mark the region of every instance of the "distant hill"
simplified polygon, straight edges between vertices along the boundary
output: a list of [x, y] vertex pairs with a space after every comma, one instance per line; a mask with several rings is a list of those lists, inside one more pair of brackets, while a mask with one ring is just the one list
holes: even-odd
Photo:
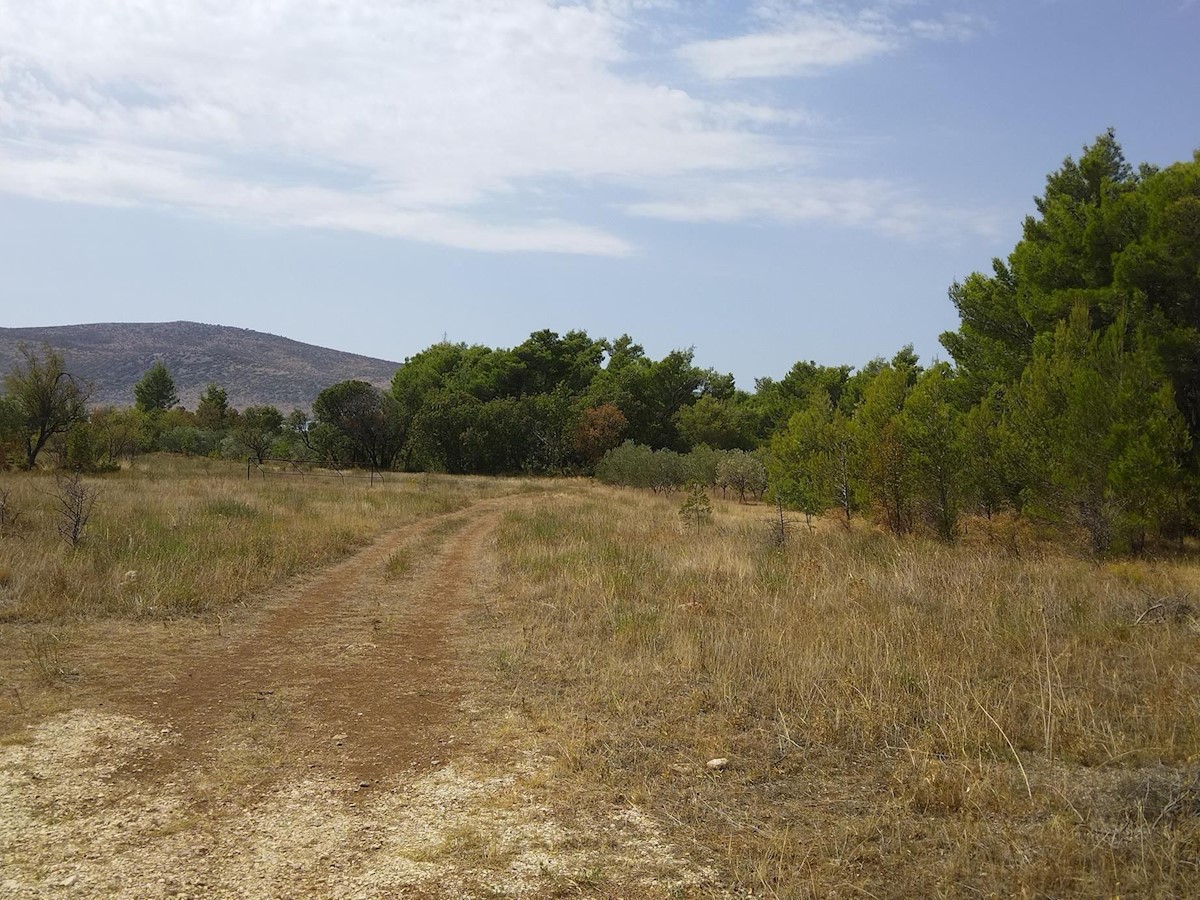
[[0, 328], [0, 373], [8, 373], [20, 361], [19, 342], [39, 349], [44, 342], [63, 353], [69, 372], [93, 383], [92, 405], [133, 406], [133, 387], [157, 358], [162, 360], [173, 376], [182, 405], [193, 410], [207, 383], [213, 382], [227, 390], [230, 404], [236, 407], [265, 404], [275, 405], [285, 413], [294, 408], [309, 409], [320, 390], [342, 380], [360, 379], [386, 389], [399, 363], [320, 347], [249, 329], [184, 322], [162, 323], [114, 323], [24, 328]]

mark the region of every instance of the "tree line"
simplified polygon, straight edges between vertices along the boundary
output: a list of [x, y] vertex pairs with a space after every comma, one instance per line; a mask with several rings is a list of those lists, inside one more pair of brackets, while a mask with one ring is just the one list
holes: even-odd
[[63, 464], [103, 467], [130, 453], [153, 449], [206, 454], [301, 457], [333, 464], [464, 473], [594, 473], [608, 481], [666, 490], [690, 481], [729, 488], [717, 475], [718, 465], [765, 473], [768, 495], [808, 514], [871, 515], [898, 534], [920, 528], [951, 541], [964, 513], [990, 517], [1004, 510], [1082, 529], [1096, 551], [1141, 547], [1150, 539], [1181, 539], [1198, 525], [1196, 433], [1200, 427], [1200, 155], [1165, 168], [1129, 166], [1111, 130], [1050, 174], [1012, 254], [950, 287], [960, 326], [940, 338], [951, 359], [923, 366], [910, 347], [857, 367], [799, 362], [781, 379], [759, 378], [751, 392], [736, 388], [733, 376], [695, 366], [692, 350], [675, 350], [655, 360], [627, 334], [613, 340], [542, 330], [512, 349], [441, 342], [405, 360], [386, 391], [361, 381], [340, 382], [321, 392], [311, 410], [231, 409], [221, 386], [209, 385], [194, 412], [179, 407], [170, 373], [159, 363], [138, 383], [132, 409], [87, 409], [87, 387], [66, 373], [61, 355], [24, 350], [24, 363], [6, 377], [0, 405], [0, 446], [10, 459], [30, 467], [48, 446]]

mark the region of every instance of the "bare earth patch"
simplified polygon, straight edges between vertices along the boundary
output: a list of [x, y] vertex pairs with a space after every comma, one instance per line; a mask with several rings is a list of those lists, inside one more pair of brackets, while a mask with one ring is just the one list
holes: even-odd
[[491, 500], [393, 532], [347, 560], [256, 605], [242, 620], [214, 627], [98, 625], [81, 628], [72, 662], [80, 673], [62, 712], [32, 722], [0, 748], [0, 896], [388, 896], [709, 895], [720, 892], [712, 872], [665, 842], [652, 822], [630, 804], [565, 816], [555, 807], [549, 765], [522, 741], [507, 747], [472, 697], [472, 674], [461, 653], [468, 613], [488, 598], [492, 532], [500, 514], [522, 499]]

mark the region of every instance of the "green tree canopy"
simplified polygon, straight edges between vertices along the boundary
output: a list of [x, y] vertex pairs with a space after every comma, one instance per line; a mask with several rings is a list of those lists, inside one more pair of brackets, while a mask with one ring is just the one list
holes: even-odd
[[1006, 423], [1009, 456], [1023, 475], [1022, 500], [1027, 511], [1044, 518], [1083, 526], [1095, 551], [1104, 552], [1116, 541], [1139, 545], [1147, 528], [1158, 527], [1171, 511], [1181, 475], [1181, 458], [1191, 443], [1158, 359], [1144, 333], [1130, 333], [1123, 316], [1102, 332], [1090, 329], [1088, 309], [1082, 302], [1052, 335], [1037, 343], [1034, 358], [1011, 395]]
[[1200, 154], [1162, 170], [1149, 166], [1132, 169], [1110, 129], [1085, 148], [1077, 161], [1069, 157], [1047, 178], [1045, 193], [1035, 200], [1037, 214], [1025, 219], [1022, 237], [1006, 262], [994, 260], [991, 275], [976, 273], [951, 287], [950, 296], [960, 315], [960, 328], [941, 337], [960, 373], [963, 395], [977, 403], [995, 386], [1016, 382], [1033, 358], [1035, 338], [1051, 335], [1079, 304], [1085, 304], [1091, 329], [1105, 329], [1123, 315], [1128, 327], [1142, 331], [1161, 360], [1193, 440], [1200, 436]]
[[276, 407], [267, 405], [249, 407], [242, 411], [231, 430], [233, 438], [256, 458], [259, 463], [265, 462], [276, 439], [283, 433], [284, 417]]
[[196, 420], [200, 427], [212, 430], [218, 430], [227, 426], [230, 412], [227, 392], [216, 384], [210, 382], [206, 387], [199, 400], [196, 411]]
[[391, 469], [405, 443], [407, 423], [396, 398], [361, 380], [347, 380], [328, 387], [319, 394], [313, 406], [313, 415], [318, 424], [332, 427], [343, 436], [352, 454], [351, 462], [384, 470]]
[[33, 468], [41, 451], [52, 436], [66, 433], [71, 427], [87, 419], [86, 403], [91, 391], [91, 386], [67, 372], [62, 354], [45, 344], [40, 354], [23, 344], [18, 347], [23, 361], [4, 377], [7, 402], [8, 427], [14, 431], [25, 452], [25, 467]]
[[173, 408], [179, 402], [174, 380], [162, 360], [157, 360], [134, 387], [136, 407], [139, 411], [152, 414]]

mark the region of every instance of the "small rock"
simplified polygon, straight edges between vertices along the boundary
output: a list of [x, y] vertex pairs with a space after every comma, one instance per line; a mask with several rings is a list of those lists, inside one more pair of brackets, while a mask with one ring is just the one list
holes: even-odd
[[729, 760], [726, 758], [715, 758], [708, 761], [706, 765], [707, 769], [711, 771], [721, 771], [727, 768], [729, 764]]
[[366, 788], [370, 786], [370, 782], [366, 780], [361, 780], [358, 785], [361, 788]]
[[336, 742], [340, 742], [345, 740], [348, 738], [348, 734], [342, 733], [333, 736], [332, 740]]
[[75, 886], [79, 880], [78, 875], [72, 874], [59, 882], [59, 886], [69, 888]]

